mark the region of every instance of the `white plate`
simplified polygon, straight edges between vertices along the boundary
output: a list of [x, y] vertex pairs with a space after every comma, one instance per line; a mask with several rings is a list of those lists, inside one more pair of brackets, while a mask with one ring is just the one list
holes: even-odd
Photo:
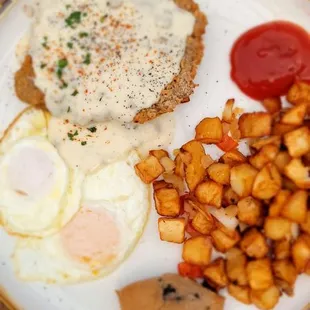
[[[176, 148], [193, 137], [195, 125], [202, 117], [220, 115], [227, 98], [235, 98], [238, 106], [251, 110], [260, 109], [259, 105], [242, 94], [231, 81], [229, 77], [229, 53], [231, 46], [236, 38], [247, 29], [260, 23], [276, 19], [283, 19], [293, 21], [298, 23], [310, 31], [310, 2], [306, 0], [199, 0], [202, 10], [208, 15], [209, 23], [205, 40], [206, 47], [205, 56], [196, 79], [200, 86], [196, 90], [189, 103], [178, 108], [176, 113], [177, 123], [177, 135], [171, 149]], [[146, 230], [136, 249], [126, 262], [111, 275], [99, 281], [79, 285], [58, 287], [37, 283], [21, 283], [15, 279], [9, 259], [13, 244], [2, 230], [0, 233], [0, 286], [5, 287], [12, 297], [23, 309], [32, 310], [50, 310], [54, 309], [73, 310], [118, 310], [119, 306], [116, 295], [115, 290], [131, 282], [162, 274], [166, 272], [176, 272], [177, 263], [181, 260], [181, 246], [162, 242], [158, 239], [157, 224], [157, 216], [153, 209]], [[13, 117], [25, 106], [14, 97], [13, 80], [15, 46], [29, 25], [29, 21], [22, 11], [22, 6], [30, 1], [20, 0], [0, 22], [0, 73], [0, 130], [4, 130]], [[297, 282], [294, 298], [282, 297], [280, 302], [276, 309], [295, 310], [301, 309], [310, 301], [309, 292], [310, 279], [302, 275]], [[253, 307], [247, 307], [237, 302], [231, 298], [227, 298], [225, 309], [234, 310], [256, 309]], [[221, 154], [214, 148], [208, 148], [209, 153], [215, 157]]]

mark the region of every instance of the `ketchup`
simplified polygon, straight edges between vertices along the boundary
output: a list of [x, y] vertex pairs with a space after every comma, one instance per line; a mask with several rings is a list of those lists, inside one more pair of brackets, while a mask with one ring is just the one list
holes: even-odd
[[277, 97], [286, 94], [293, 83], [299, 80], [310, 82], [310, 36], [304, 29], [297, 25], [289, 22], [281, 21], [277, 21], [264, 24], [254, 28], [243, 34], [235, 43], [232, 49], [230, 58], [231, 62], [231, 78], [245, 94], [257, 100], [262, 100], [271, 97]]

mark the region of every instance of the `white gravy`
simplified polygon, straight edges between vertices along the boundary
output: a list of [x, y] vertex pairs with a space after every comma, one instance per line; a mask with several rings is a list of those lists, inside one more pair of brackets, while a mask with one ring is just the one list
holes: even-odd
[[74, 123], [82, 125], [110, 120], [117, 120], [123, 122], [130, 122], [140, 109], [147, 108], [157, 102], [163, 89], [180, 70], [180, 63], [185, 51], [187, 36], [192, 33], [195, 19], [193, 15], [177, 6], [173, 0], [39, 0], [34, 14], [34, 18], [31, 30], [30, 53], [32, 57], [36, 76], [35, 83], [44, 93], [47, 107], [54, 116], [67, 118]]

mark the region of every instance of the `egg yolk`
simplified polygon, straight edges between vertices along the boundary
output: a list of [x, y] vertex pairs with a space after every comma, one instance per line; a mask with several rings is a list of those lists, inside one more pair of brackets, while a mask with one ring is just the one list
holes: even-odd
[[44, 151], [35, 148], [29, 147], [23, 147], [19, 152], [13, 155], [10, 161], [7, 172], [10, 186], [15, 192], [21, 195], [33, 197], [37, 197], [45, 194], [49, 190], [52, 185], [53, 181], [53, 174], [54, 170], [53, 163]]
[[61, 233], [62, 243], [68, 254], [75, 259], [92, 266], [93, 267], [98, 267], [106, 264], [113, 260], [116, 254], [120, 244], [120, 232], [114, 219], [106, 212], [102, 210], [98, 211], [84, 206], [69, 223], [64, 228]]

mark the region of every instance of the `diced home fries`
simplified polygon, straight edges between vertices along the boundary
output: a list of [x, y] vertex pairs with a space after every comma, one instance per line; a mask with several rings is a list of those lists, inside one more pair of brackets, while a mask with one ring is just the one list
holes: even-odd
[[[310, 85], [305, 83], [296, 83], [289, 91], [286, 98], [294, 105], [283, 110], [280, 97], [265, 99], [262, 103], [267, 112], [244, 113], [239, 118], [234, 99], [227, 100], [221, 119], [217, 117], [205, 118], [197, 125], [195, 138], [174, 151], [172, 158], [166, 150], [150, 150], [149, 156], [135, 166], [136, 173], [145, 184], [153, 183], [154, 197], [156, 211], [161, 216], [158, 220], [158, 232], [161, 240], [176, 243], [183, 243], [182, 261], [178, 266], [179, 275], [193, 279], [203, 278], [208, 285], [218, 291], [226, 286], [231, 296], [245, 304], [252, 304], [261, 309], [273, 309], [278, 302], [282, 293], [290, 296], [294, 296], [294, 286], [298, 275], [304, 273], [310, 275], [310, 210], [308, 206], [310, 183], [310, 121], [308, 117], [310, 110]], [[215, 144], [224, 154], [216, 160], [206, 153], [204, 144]], [[238, 149], [239, 138], [251, 138], [248, 142], [251, 155], [245, 156]], [[211, 260], [213, 248], [222, 253], [222, 257]]]

